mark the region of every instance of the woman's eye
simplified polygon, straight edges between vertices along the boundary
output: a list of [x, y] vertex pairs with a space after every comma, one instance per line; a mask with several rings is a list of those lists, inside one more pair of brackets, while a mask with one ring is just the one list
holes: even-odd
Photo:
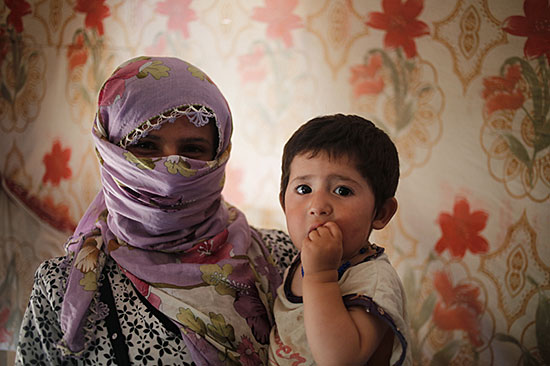
[[344, 196], [348, 196], [353, 194], [353, 191], [349, 188], [342, 186], [338, 186], [334, 191], [337, 195]]
[[298, 185], [300, 186], [296, 187], [296, 192], [301, 195], [309, 193], [312, 191], [310, 187], [306, 185]]
[[153, 143], [145, 141], [146, 142], [139, 142], [133, 146], [139, 149], [151, 150], [152, 149], [155, 147]]
[[157, 148], [155, 143], [150, 141], [140, 141], [128, 147], [127, 150], [131, 152], [138, 157], [153, 154], [157, 152]]
[[201, 146], [195, 145], [185, 145], [181, 150], [182, 155], [185, 155], [191, 153], [200, 153], [204, 152], [204, 150]]

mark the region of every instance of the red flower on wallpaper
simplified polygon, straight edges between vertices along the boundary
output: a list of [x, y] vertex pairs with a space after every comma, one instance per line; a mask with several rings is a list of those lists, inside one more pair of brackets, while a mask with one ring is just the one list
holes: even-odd
[[31, 8], [29, 4], [24, 0], [5, 0], [4, 2], [6, 6], [10, 11], [9, 15], [7, 17], [7, 24], [12, 25], [16, 31], [16, 32], [21, 33], [23, 29], [22, 17], [26, 15], [31, 14]]
[[387, 31], [384, 40], [384, 44], [386, 48], [395, 48], [402, 47], [408, 59], [416, 56], [417, 52], [414, 38], [429, 34], [429, 29], [426, 23], [416, 19], [423, 9], [423, 0], [406, 0], [404, 4], [399, 0], [382, 0], [382, 6], [383, 12], [371, 12], [368, 17], [366, 24], [373, 28]]
[[471, 343], [476, 346], [481, 346], [479, 317], [482, 312], [482, 304], [478, 299], [480, 291], [478, 287], [468, 284], [453, 286], [451, 280], [446, 272], [436, 272], [434, 276], [434, 286], [442, 299], [436, 304], [433, 314], [433, 320], [436, 326], [446, 331], [461, 330], [467, 332]]
[[11, 180], [7, 178], [4, 179], [9, 190], [29, 208], [42, 220], [58, 230], [72, 233], [76, 228], [76, 223], [72, 220], [68, 206], [62, 203], [56, 204], [51, 196], [46, 196], [42, 199], [34, 195], [31, 195], [27, 189]]
[[524, 5], [524, 10], [525, 16], [512, 16], [505, 19], [503, 23], [503, 29], [510, 34], [518, 36], [528, 37], [524, 47], [524, 53], [527, 58], [537, 58], [545, 54], [550, 63], [550, 6], [548, 0], [525, 0]]
[[74, 231], [76, 225], [70, 215], [69, 207], [62, 203], [56, 204], [51, 196], [45, 196], [39, 203], [39, 208], [37, 208], [43, 212], [43, 214], [37, 214], [40, 216], [47, 216], [47, 221], [51, 223], [53, 227], [59, 228], [66, 231]]
[[483, 83], [484, 87], [482, 95], [486, 102], [485, 107], [489, 115], [498, 110], [508, 109], [509, 110], [514, 110], [520, 108], [523, 104], [525, 100], [525, 96], [518, 86], [518, 84], [522, 77], [521, 68], [520, 64], [515, 64], [509, 66], [504, 77], [495, 76], [484, 78]]
[[78, 0], [74, 8], [75, 11], [84, 13], [86, 14], [85, 21], [85, 26], [88, 28], [95, 28], [99, 35], [103, 35], [104, 31], [103, 26], [103, 19], [110, 15], [110, 11], [109, 7], [104, 4], [106, 0]]
[[252, 19], [267, 23], [267, 36], [274, 39], [281, 38], [286, 47], [291, 47], [293, 43], [291, 34], [291, 30], [303, 27], [300, 17], [292, 13], [298, 4], [298, 0], [265, 0], [265, 7], [256, 7], [253, 12]]
[[78, 33], [75, 38], [73, 43], [68, 47], [67, 52], [67, 57], [69, 60], [69, 70], [72, 71], [77, 67], [85, 64], [88, 58], [88, 49], [84, 43], [84, 33]]
[[68, 165], [71, 154], [71, 149], [67, 148], [63, 149], [59, 141], [55, 141], [53, 145], [50, 153], [46, 153], [43, 158], [43, 162], [46, 168], [46, 171], [42, 179], [43, 184], [49, 181], [55, 186], [59, 185], [61, 179], [69, 179], [73, 173]]
[[218, 263], [219, 261], [229, 257], [233, 246], [227, 242], [228, 234], [228, 230], [224, 230], [219, 234], [210, 239], [206, 240], [195, 245], [180, 256], [181, 263], [204, 263], [211, 264]]
[[350, 82], [353, 86], [354, 94], [356, 98], [362, 95], [368, 95], [379, 94], [384, 89], [385, 85], [384, 81], [378, 73], [382, 66], [382, 57], [378, 52], [369, 57], [368, 65], [357, 65], [352, 67], [351, 70], [352, 74], [350, 78]]
[[190, 34], [189, 33], [188, 26], [190, 22], [198, 19], [195, 11], [190, 8], [191, 0], [165, 0], [157, 4], [155, 11], [160, 14], [169, 16], [167, 26], [169, 30], [180, 31], [184, 38], [189, 38]]
[[145, 48], [145, 53], [148, 55], [163, 55], [165, 52], [167, 44], [167, 40], [165, 34], [161, 34], [155, 38], [154, 43], [149, 46]]
[[474, 254], [487, 252], [489, 246], [487, 240], [479, 234], [485, 228], [488, 216], [487, 212], [481, 211], [470, 212], [469, 202], [464, 199], [460, 199], [455, 203], [452, 215], [447, 213], [441, 213], [438, 220], [442, 231], [442, 236], [437, 243], [434, 250], [439, 254], [448, 249], [453, 257], [462, 258], [468, 249]]
[[0, 312], [0, 343], [8, 342], [11, 341], [11, 336], [12, 336], [11, 332], [7, 330], [6, 326], [9, 318], [10, 310], [9, 308], [5, 307]]
[[251, 52], [247, 54], [239, 56], [239, 70], [241, 78], [243, 84], [249, 82], [258, 82], [264, 80], [267, 74], [267, 71], [265, 66], [262, 62], [265, 56], [264, 48], [258, 46]]

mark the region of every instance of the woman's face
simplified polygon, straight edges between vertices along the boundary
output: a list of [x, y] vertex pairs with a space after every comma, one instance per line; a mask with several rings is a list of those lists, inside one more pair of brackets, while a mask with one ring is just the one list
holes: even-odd
[[191, 123], [185, 115], [176, 119], [173, 123], [167, 122], [163, 123], [160, 129], [150, 131], [148, 135], [142, 138], [135, 144], [128, 146], [127, 150], [131, 152], [137, 157], [161, 157], [173, 155], [181, 155], [193, 159], [206, 161], [213, 160], [216, 154], [217, 142], [217, 130], [215, 124], [211, 122], [204, 126], [198, 127]]

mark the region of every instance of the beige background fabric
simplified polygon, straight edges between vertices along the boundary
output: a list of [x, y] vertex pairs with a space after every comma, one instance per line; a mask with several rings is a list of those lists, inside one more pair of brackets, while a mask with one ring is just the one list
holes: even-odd
[[[99, 175], [90, 133], [98, 89], [118, 64], [138, 55], [171, 55], [185, 59], [205, 71], [225, 94], [234, 115], [233, 147], [224, 194], [227, 200], [241, 208], [254, 226], [285, 229], [284, 217], [278, 203], [281, 151], [286, 140], [303, 122], [321, 114], [352, 113], [369, 118], [391, 135], [400, 153], [402, 176], [397, 194], [399, 210], [387, 229], [375, 233], [373, 240], [385, 248], [408, 290], [414, 359], [417, 365], [533, 365], [550, 363], [550, 174], [549, 61], [547, 0], [328, 0], [50, 0], [4, 1], [0, 6], [0, 171], [3, 179], [0, 200], [0, 349], [13, 350], [35, 269], [42, 260], [63, 253], [63, 243], [99, 189]], [[510, 24], [524, 24], [522, 36], [510, 31]], [[425, 32], [413, 33], [414, 25]]]

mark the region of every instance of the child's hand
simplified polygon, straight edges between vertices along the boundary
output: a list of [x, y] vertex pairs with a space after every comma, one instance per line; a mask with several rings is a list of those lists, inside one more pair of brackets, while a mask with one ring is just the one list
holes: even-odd
[[328, 222], [323, 225], [310, 232], [302, 242], [301, 254], [301, 258], [304, 274], [313, 274], [319, 272], [333, 270], [337, 270], [340, 264], [343, 253], [342, 233], [337, 224], [333, 222]]

